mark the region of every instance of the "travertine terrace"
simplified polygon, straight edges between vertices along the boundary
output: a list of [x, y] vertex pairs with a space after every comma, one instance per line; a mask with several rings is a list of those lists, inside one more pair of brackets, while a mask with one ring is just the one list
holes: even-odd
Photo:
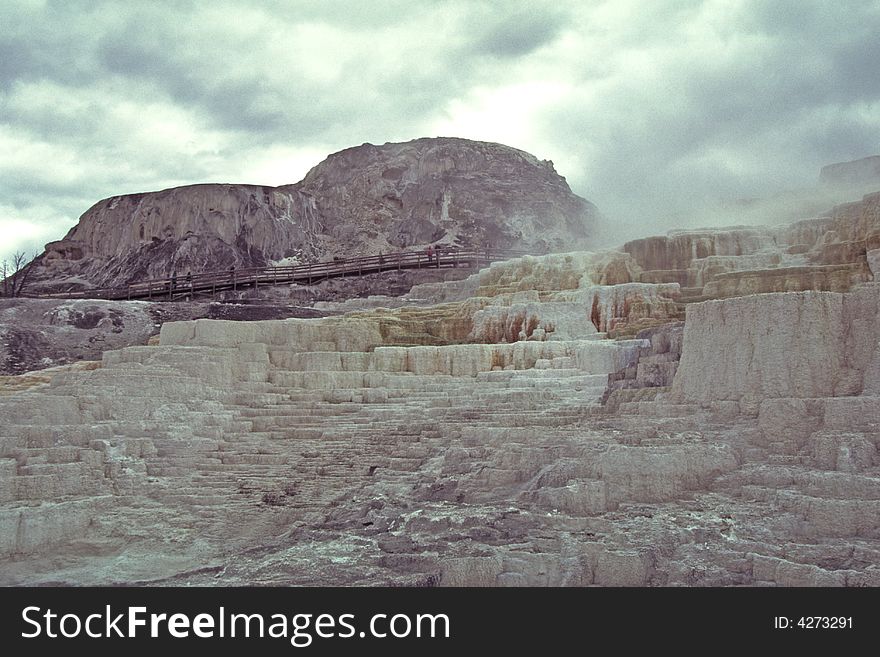
[[159, 344], [105, 352], [101, 368], [60, 372], [40, 387], [0, 397], [0, 542], [2, 583], [385, 584], [416, 585], [880, 585], [880, 283], [875, 282], [880, 232], [877, 194], [823, 217], [789, 226], [678, 233], [629, 243], [618, 251], [527, 257], [494, 265], [467, 280], [418, 286], [403, 300], [372, 299], [344, 316], [242, 323], [202, 320], [164, 324]]

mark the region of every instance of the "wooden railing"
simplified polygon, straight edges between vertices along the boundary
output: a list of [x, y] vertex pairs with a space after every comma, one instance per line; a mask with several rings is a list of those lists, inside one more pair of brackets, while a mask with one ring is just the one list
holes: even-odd
[[173, 277], [133, 282], [121, 287], [92, 289], [39, 295], [46, 298], [91, 298], [95, 299], [168, 301], [191, 299], [197, 296], [215, 296], [220, 292], [274, 285], [291, 284], [309, 285], [333, 278], [341, 278], [408, 269], [475, 267], [485, 266], [493, 262], [523, 256], [526, 252], [506, 250], [458, 250], [450, 249], [434, 253], [430, 258], [427, 251], [402, 252], [326, 261], [292, 266], [232, 269], [186, 274]]

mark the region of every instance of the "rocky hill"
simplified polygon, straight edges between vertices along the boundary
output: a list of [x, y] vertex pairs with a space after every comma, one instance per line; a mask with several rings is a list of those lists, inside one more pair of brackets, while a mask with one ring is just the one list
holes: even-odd
[[551, 161], [541, 161], [526, 152], [496, 144], [453, 138], [421, 139], [405, 143], [376, 146], [366, 144], [333, 154], [307, 174], [303, 181], [289, 189], [315, 198], [326, 251], [340, 245], [346, 250], [392, 250], [433, 242], [479, 246], [487, 243], [496, 248], [520, 248], [540, 253], [587, 246], [599, 214], [592, 204], [571, 193], [565, 179], [557, 174]]
[[555, 172], [552, 163], [505, 145], [452, 138], [425, 139], [396, 144], [362, 145], [332, 155], [312, 169], [301, 183], [276, 187], [228, 184], [201, 184], [148, 193], [123, 195], [102, 200], [89, 209], [62, 240], [50, 243], [31, 271], [31, 290], [72, 289], [123, 284], [129, 281], [170, 276], [171, 272], [202, 271], [237, 266], [263, 266], [280, 260], [315, 261], [339, 255], [355, 256], [413, 248], [432, 243], [523, 249], [537, 253], [588, 246], [599, 215], [594, 205], [572, 193], [565, 180]]

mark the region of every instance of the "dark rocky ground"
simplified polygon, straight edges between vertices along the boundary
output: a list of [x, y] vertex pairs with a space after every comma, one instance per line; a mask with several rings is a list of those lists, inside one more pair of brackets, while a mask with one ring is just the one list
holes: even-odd
[[99, 360], [104, 351], [135, 345], [146, 344], [151, 337], [157, 335], [162, 324], [167, 321], [189, 320], [199, 318], [226, 319], [243, 321], [297, 317], [318, 317], [327, 314], [310, 309], [287, 304], [179, 303], [154, 303], [135, 301], [65, 300], [16, 298], [0, 300], [0, 374], [13, 375], [83, 360]]
[[282, 286], [240, 291], [215, 301], [173, 302], [115, 301], [79, 299], [75, 300], [23, 298], [0, 298], [0, 375], [14, 375], [84, 360], [99, 360], [103, 351], [143, 344], [158, 333], [162, 324], [169, 321], [182, 321], [202, 318], [241, 321], [321, 317], [331, 313], [314, 309], [312, 305], [319, 301], [335, 301], [372, 295], [398, 296], [406, 293], [415, 284], [463, 278], [473, 272], [469, 267], [455, 270], [406, 270], [345, 279], [332, 279], [313, 286]]

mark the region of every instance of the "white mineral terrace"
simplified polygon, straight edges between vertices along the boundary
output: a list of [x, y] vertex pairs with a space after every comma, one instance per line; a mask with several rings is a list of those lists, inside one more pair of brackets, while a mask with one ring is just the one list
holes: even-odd
[[[49, 386], [0, 397], [0, 584], [70, 583], [568, 585], [723, 584], [880, 585], [880, 283], [862, 283], [849, 292], [779, 292], [689, 304], [680, 363], [672, 387], [647, 396], [638, 390], [611, 409], [599, 405], [609, 374], [629, 367], [653, 342], [607, 339], [589, 319], [597, 302], [603, 318], [618, 316], [615, 298], [631, 312], [634, 299], [649, 313], [665, 307], [678, 284], [642, 284], [596, 295], [576, 282], [552, 284], [566, 299], [514, 294], [478, 303], [460, 331], [472, 340], [493, 335], [507, 342], [410, 346], [390, 345], [387, 315], [364, 313], [326, 319], [237, 322], [202, 320], [164, 324], [159, 344], [105, 352], [101, 368], [57, 374]], [[496, 269], [490, 282], [506, 293], [515, 280]], [[458, 322], [457, 307], [447, 311], [437, 322]]]

